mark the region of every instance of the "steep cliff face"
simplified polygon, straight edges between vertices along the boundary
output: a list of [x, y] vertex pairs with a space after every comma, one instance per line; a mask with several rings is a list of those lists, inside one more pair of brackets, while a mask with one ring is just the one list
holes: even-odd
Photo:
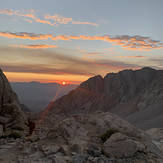
[[26, 119], [24, 114], [20, 107], [20, 105], [17, 96], [12, 90], [8, 81], [6, 77], [2, 71], [1, 69], [0, 72], [0, 121], [1, 135], [9, 135], [13, 133], [14, 132], [18, 132], [23, 133], [23, 131], [25, 128], [25, 123]]
[[148, 88], [153, 81], [157, 73], [157, 71], [153, 69], [147, 67], [140, 70], [135, 71], [129, 70], [125, 70], [118, 73], [112, 74], [107, 74], [104, 79], [104, 86], [105, 90], [104, 94], [109, 95], [107, 96], [112, 96], [118, 100], [119, 102], [123, 102], [128, 101], [136, 96], [141, 93], [144, 89]]
[[[163, 70], [157, 70], [147, 67], [138, 70], [135, 71], [131, 70], [124, 70], [118, 73], [109, 73], [103, 78], [100, 76], [96, 76], [91, 78], [84, 82], [76, 89], [72, 91], [55, 102], [52, 107], [50, 112], [66, 114], [66, 115], [70, 114], [87, 113], [93, 113], [97, 111], [105, 111], [103, 112], [109, 111], [115, 113], [128, 120], [135, 124], [138, 124], [139, 127], [150, 128], [149, 124], [145, 124], [147, 120], [151, 119], [151, 118], [155, 119], [156, 123], [152, 124], [153, 120], [150, 123], [150, 125], [153, 125], [163, 124], [160, 117], [159, 123], [156, 119], [156, 117], [160, 111], [163, 117], [163, 112], [161, 112], [161, 108], [163, 105], [162, 101], [163, 101]], [[149, 109], [150, 115], [146, 117], [144, 117], [148, 114], [144, 114], [144, 112], [148, 112]]]

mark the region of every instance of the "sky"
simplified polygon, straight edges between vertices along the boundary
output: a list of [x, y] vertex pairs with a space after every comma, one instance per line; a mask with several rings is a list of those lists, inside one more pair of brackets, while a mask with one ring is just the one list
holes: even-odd
[[124, 69], [138, 69], [142, 67], [149, 66], [158, 69], [163, 69], [163, 18], [163, 0], [45, 0], [0, 0], [0, 59], [0, 67], [10, 81], [15, 81], [26, 82], [30, 81], [49, 82], [59, 82], [74, 83], [78, 84], [92, 76], [100, 74], [104, 77], [107, 73], [120, 71]]

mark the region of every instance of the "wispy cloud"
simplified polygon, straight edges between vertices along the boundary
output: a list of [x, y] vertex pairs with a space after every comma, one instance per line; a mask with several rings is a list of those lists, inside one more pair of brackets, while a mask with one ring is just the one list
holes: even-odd
[[13, 13], [14, 15], [13, 10], [9, 9], [1, 9], [0, 12], [0, 14], [11, 15], [13, 15]]
[[15, 33], [9, 32], [0, 32], [0, 36], [2, 37], [13, 38], [25, 39], [36, 40], [47, 40], [48, 38], [52, 38], [52, 35], [50, 34], [38, 34], [23, 32], [19, 32]]
[[23, 45], [24, 44], [17, 45], [13, 44], [15, 45], [9, 45], [12, 47], [22, 48], [33, 49], [41, 49], [54, 48], [59, 47], [57, 45], [53, 45], [43, 44], [37, 44]]
[[56, 15], [45, 14], [42, 19], [38, 18], [35, 13], [35, 10], [26, 10], [22, 11], [9, 9], [0, 9], [0, 14], [12, 16], [14, 15], [16, 16], [23, 17], [25, 21], [30, 22], [28, 23], [32, 23], [33, 21], [38, 23], [47, 24], [53, 26], [55, 26], [61, 24], [69, 24], [67, 23], [76, 24], [80, 24], [87, 25], [98, 26], [98, 24], [96, 23], [84, 21], [76, 21], [72, 19], [74, 18], [69, 17], [65, 17], [61, 15], [55, 14]]
[[64, 17], [60, 15], [56, 14], [54, 15], [50, 15], [48, 14], [44, 16], [44, 18], [49, 20], [53, 20], [54, 24], [69, 24], [67, 23], [76, 24], [83, 24], [87, 25], [98, 26], [98, 24], [96, 23], [81, 21], [75, 21], [70, 17]]
[[158, 69], [162, 68], [160, 69], [163, 69], [163, 57], [159, 57], [157, 58], [149, 58], [149, 60], [147, 60], [153, 64], [151, 65], [156, 65], [154, 66]]
[[83, 24], [87, 25], [98, 26], [100, 24], [90, 22], [86, 22], [76, 21], [72, 21], [72, 24]]
[[[117, 61], [111, 60], [104, 60], [100, 59], [88, 60], [77, 57], [65, 55], [55, 52], [51, 52], [46, 50], [42, 50], [36, 49], [38, 50], [28, 49], [21, 49], [9, 47], [5, 48], [0, 47], [1, 56], [3, 56], [3, 61], [1, 60], [0, 62], [1, 66], [5, 72], [13, 72], [34, 73], [42, 74], [65, 75], [81, 75], [90, 77], [91, 76], [99, 74], [103, 74], [103, 75], [111, 71], [119, 71], [119, 70], [132, 68], [135, 69], [140, 68], [140, 66], [134, 64], [130, 64], [126, 62]], [[9, 62], [9, 57], [12, 62]], [[16, 59], [19, 58], [19, 60]]]
[[110, 35], [98, 36], [78, 35], [80, 36], [66, 35], [62, 35], [54, 36], [51, 34], [39, 34], [23, 32], [11, 33], [13, 32], [0, 32], [0, 36], [2, 37], [13, 38], [27, 39], [34, 40], [45, 40], [50, 39], [56, 41], [61, 40], [65, 41], [76, 40], [96, 40], [108, 42], [113, 44], [114, 45], [118, 45], [129, 50], [147, 50], [158, 49], [163, 48], [163, 43], [159, 42], [161, 41], [151, 39], [150, 37], [146, 37], [137, 35], [133, 36], [125, 35], [120, 35], [114, 36]]
[[138, 56], [117, 56], [115, 57], [122, 58], [145, 58], [147, 56], [136, 55]]
[[50, 15], [48, 14], [43, 17], [48, 20], [52, 20], [54, 23], [55, 24], [67, 24], [71, 22], [72, 22], [72, 18], [64, 17], [60, 15], [56, 14], [54, 15]]
[[69, 68], [70, 69], [62, 68], [57, 68], [53, 67], [53, 68], [46, 66], [48, 65], [30, 64], [19, 64], [8, 63], [4, 64], [1, 64], [2, 69], [6, 72], [16, 72], [31, 73], [44, 74], [61, 75], [79, 75], [90, 76], [94, 75], [94, 74], [90, 72], [91, 73], [87, 72], [80, 71], [78, 72], [77, 70]]

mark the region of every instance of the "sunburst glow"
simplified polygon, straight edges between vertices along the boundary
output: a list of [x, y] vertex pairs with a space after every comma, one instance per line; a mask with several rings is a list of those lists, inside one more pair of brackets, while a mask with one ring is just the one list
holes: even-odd
[[63, 80], [62, 85], [66, 85], [66, 82], [64, 81]]

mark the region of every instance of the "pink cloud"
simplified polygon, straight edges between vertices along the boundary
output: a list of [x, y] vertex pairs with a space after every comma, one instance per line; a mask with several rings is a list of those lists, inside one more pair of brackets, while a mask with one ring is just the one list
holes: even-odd
[[22, 45], [11, 45], [11, 47], [17, 47], [21, 48], [34, 49], [44, 49], [51, 48], [55, 48], [58, 46], [56, 45], [41, 44], [36, 44], [24, 45], [20, 44]]
[[43, 40], [50, 39], [56, 41], [61, 40], [65, 41], [76, 40], [96, 40], [108, 42], [114, 45], [117, 45], [128, 50], [137, 50], [142, 51], [140, 50], [147, 51], [154, 49], [159, 49], [163, 48], [163, 43], [159, 42], [161, 41], [153, 40], [149, 37], [145, 37], [136, 35], [137, 36], [121, 35], [115, 36], [109, 35], [99, 36], [95, 36], [81, 35], [77, 36], [69, 35], [62, 35], [54, 36], [51, 34], [38, 34], [22, 32], [22, 33], [1, 32], [0, 32], [0, 36], [2, 37], [13, 38], [27, 39], [34, 40]]
[[9, 9], [2, 9], [0, 10], [0, 14], [2, 14], [12, 16], [14, 15], [17, 16], [26, 18], [24, 20], [31, 23], [32, 21], [33, 23], [33, 21], [38, 23], [47, 24], [53, 26], [61, 24], [69, 24], [67, 23], [76, 24], [80, 24], [87, 25], [98, 26], [98, 24], [90, 22], [78, 21], [74, 21], [73, 18], [69, 17], [65, 17], [61, 15], [56, 14], [54, 15], [50, 15], [48, 14], [44, 15], [44, 19], [41, 19], [37, 17], [34, 10], [26, 10], [22, 11]]
[[22, 32], [18, 33], [4, 32], [0, 32], [0, 36], [2, 37], [13, 38], [25, 39], [36, 40], [45, 40], [49, 38], [52, 38], [52, 35], [48, 34], [38, 34], [30, 33]]
[[117, 56], [115, 57], [122, 58], [145, 58], [145, 56]]
[[46, 19], [52, 20], [55, 22], [53, 23], [62, 24], [69, 24], [67, 23], [72, 22], [72, 18], [64, 17], [60, 15], [56, 15], [58, 14], [52, 16], [48, 14], [43, 17]]
[[11, 15], [13, 15], [13, 13], [14, 15], [13, 10], [9, 9], [1, 9], [0, 12], [0, 14]]
[[87, 22], [76, 21], [72, 21], [72, 24], [83, 24], [87, 25], [98, 26], [98, 24], [97, 23]]
[[67, 23], [76, 24], [83, 24], [87, 25], [98, 26], [98, 24], [90, 22], [79, 21], [75, 21], [70, 17], [65, 17], [57, 14], [53, 15], [50, 15], [48, 14], [44, 16], [45, 19], [52, 20], [55, 22], [53, 23], [60, 24], [69, 24]]

